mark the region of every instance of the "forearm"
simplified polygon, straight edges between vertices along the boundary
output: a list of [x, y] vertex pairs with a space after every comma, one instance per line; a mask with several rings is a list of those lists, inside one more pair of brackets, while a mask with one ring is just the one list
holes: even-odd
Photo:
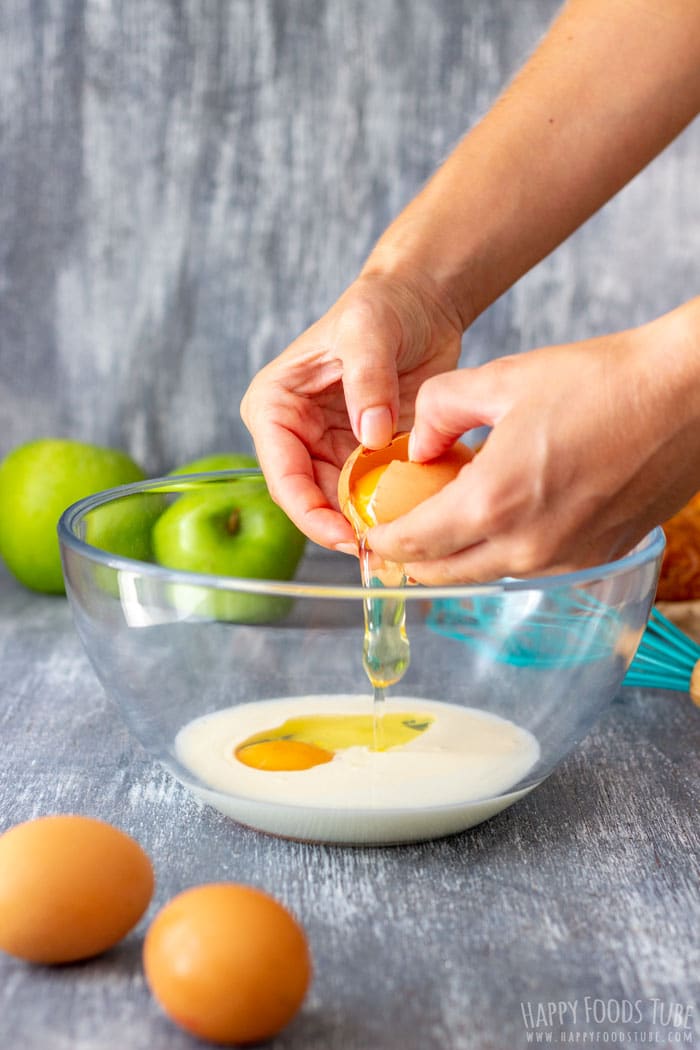
[[622, 187], [681, 131], [700, 109], [700, 3], [693, 0], [569, 0], [538, 48], [482, 121], [469, 132], [427, 185], [387, 230], [368, 259], [364, 272], [418, 272], [433, 281], [440, 294], [455, 308], [464, 327], [538, 261], [560, 243]]

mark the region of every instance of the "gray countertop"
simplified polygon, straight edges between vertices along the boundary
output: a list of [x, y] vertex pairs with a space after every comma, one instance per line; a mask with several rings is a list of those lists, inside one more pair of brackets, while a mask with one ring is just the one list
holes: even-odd
[[173, 1027], [151, 999], [141, 971], [140, 952], [147, 921], [177, 891], [200, 882], [227, 879], [254, 884], [274, 894], [296, 913], [308, 931], [316, 977], [303, 1009], [274, 1047], [343, 1050], [438, 1047], [453, 1050], [527, 1047], [540, 1034], [555, 1044], [615, 1042], [697, 1046], [698, 976], [698, 783], [700, 714], [683, 695], [623, 689], [593, 733], [539, 789], [496, 818], [464, 834], [422, 845], [373, 849], [316, 846], [275, 839], [238, 826], [212, 809], [200, 806], [133, 741], [98, 683], [74, 629], [66, 599], [32, 595], [0, 572], [0, 810], [2, 828], [37, 815], [70, 811], [96, 815], [132, 833], [150, 854], [158, 877], [155, 897], [144, 920], [116, 949], [89, 963], [52, 969], [34, 968], [8, 957], [0, 958], [0, 1046], [20, 1050], [189, 1047], [201, 1045]]
[[[206, 452], [250, 447], [236, 407], [253, 374], [325, 310], [354, 276], [377, 237], [506, 84], [560, 7], [560, 0], [356, 0], [253, 0], [247, 3], [145, 0], [8, 0], [0, 5], [0, 230], [0, 456], [33, 437], [55, 434], [126, 448], [154, 475]], [[700, 714], [682, 695], [624, 690], [582, 746], [535, 792], [483, 826], [440, 842], [383, 849], [328, 848], [277, 840], [245, 829], [197, 803], [135, 744], [105, 696], [80, 645], [66, 601], [28, 594], [0, 571], [0, 829], [39, 814], [77, 810], [114, 822], [138, 838], [154, 860], [158, 888], [147, 917], [119, 947], [90, 964], [47, 970], [0, 956], [0, 1050], [174, 1050], [199, 1046], [162, 1017], [144, 984], [139, 955], [147, 919], [178, 890], [201, 881], [232, 879], [259, 885], [283, 900], [306, 926], [315, 962], [315, 979], [304, 1009], [274, 1047], [314, 1050], [517, 1050], [536, 1042], [603, 1044], [625, 1034], [627, 1043], [699, 1044], [697, 815]], [[699, 122], [694, 123], [624, 191], [494, 305], [465, 336], [464, 363], [601, 334], [647, 321], [697, 293]], [[559, 1001], [572, 1003], [562, 1023], [544, 1024]], [[697, 1030], [668, 1027], [668, 1016], [683, 1023], [690, 1007]]]

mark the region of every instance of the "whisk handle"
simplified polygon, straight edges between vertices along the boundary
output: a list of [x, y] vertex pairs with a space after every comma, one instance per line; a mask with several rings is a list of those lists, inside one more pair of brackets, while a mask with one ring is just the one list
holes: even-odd
[[695, 664], [691, 674], [689, 689], [690, 696], [693, 702], [696, 706], [700, 707], [700, 659]]

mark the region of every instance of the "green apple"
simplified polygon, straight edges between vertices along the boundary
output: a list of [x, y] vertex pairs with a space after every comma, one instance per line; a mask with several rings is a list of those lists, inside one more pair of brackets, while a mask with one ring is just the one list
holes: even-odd
[[155, 492], [139, 494], [132, 494], [92, 509], [85, 519], [85, 539], [87, 543], [109, 553], [147, 562], [153, 560], [152, 539], [152, 527], [166, 505], [164, 495]]
[[[119, 499], [110, 499], [108, 503], [93, 508], [83, 517], [81, 533], [87, 543], [107, 553], [144, 562], [153, 562], [152, 537], [152, 526], [167, 504], [162, 493], [154, 492], [132, 494]], [[95, 587], [108, 596], [119, 599], [121, 569], [102, 563], [92, 565], [90, 572]]]
[[123, 451], [60, 438], [43, 438], [19, 446], [9, 453], [0, 466], [0, 553], [11, 572], [28, 588], [47, 593], [65, 593], [56, 528], [59, 517], [69, 505], [87, 495], [122, 484], [143, 479], [145, 475], [140, 467]]
[[170, 475], [179, 475], [243, 469], [254, 469], [259, 467], [257, 460], [253, 456], [243, 453], [227, 452], [207, 455], [184, 464], [171, 471]]
[[[170, 568], [213, 575], [276, 580], [292, 579], [305, 547], [305, 537], [273, 501], [262, 477], [236, 479], [213, 488], [187, 492], [181, 496], [159, 517], [153, 529], [152, 538], [156, 561]], [[184, 584], [178, 586], [178, 607], [223, 620], [253, 623], [274, 621], [287, 613], [291, 605], [290, 599], [212, 590]]]

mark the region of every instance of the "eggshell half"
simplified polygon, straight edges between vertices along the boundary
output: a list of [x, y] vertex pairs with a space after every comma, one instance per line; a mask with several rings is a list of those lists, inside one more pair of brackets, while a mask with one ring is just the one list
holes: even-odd
[[376, 485], [372, 503], [373, 514], [377, 523], [386, 523], [394, 520], [439, 491], [458, 474], [462, 467], [473, 459], [473, 451], [459, 441], [447, 452], [426, 463], [417, 463], [408, 460], [408, 432], [396, 436], [388, 446], [379, 450], [370, 450], [360, 446], [349, 456], [341, 471], [338, 487], [338, 495], [341, 511], [350, 522], [356, 525], [357, 513], [353, 513], [353, 493], [363, 476], [381, 466], [387, 465]]

